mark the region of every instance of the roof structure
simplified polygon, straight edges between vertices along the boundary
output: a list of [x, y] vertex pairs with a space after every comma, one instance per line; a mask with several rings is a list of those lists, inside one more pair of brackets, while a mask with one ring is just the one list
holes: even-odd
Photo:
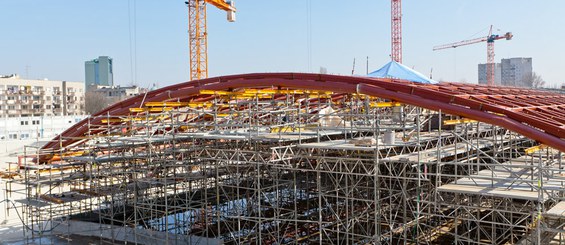
[[[92, 119], [83, 120], [56, 137], [41, 149], [48, 151], [56, 151], [87, 140], [88, 124], [100, 124], [102, 115], [115, 116], [130, 115], [130, 108], [138, 108], [149, 102], [198, 102], [214, 100], [214, 95], [203, 95], [199, 92], [203, 90], [232, 91], [240, 89], [258, 89], [263, 88], [308, 89], [352, 94], [356, 93], [368, 95], [463, 117], [503, 127], [540, 142], [561, 151], [565, 150], [565, 95], [536, 90], [507, 87], [490, 87], [479, 85], [455, 83], [426, 84], [394, 79], [298, 73], [256, 73], [217, 77], [181, 83], [151, 91], [115, 104], [93, 115]], [[121, 122], [108, 122], [112, 124], [118, 124]]]
[[429, 84], [437, 84], [438, 82], [426, 77], [426, 76], [402, 64], [395, 61], [391, 61], [379, 69], [375, 71], [368, 74], [367, 77], [382, 78], [389, 78], [406, 80], [414, 82]]

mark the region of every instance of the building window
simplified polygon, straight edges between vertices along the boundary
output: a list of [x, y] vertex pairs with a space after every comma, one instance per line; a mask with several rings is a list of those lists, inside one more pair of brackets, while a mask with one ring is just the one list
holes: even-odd
[[17, 134], [9, 134], [9, 139], [17, 139]]
[[21, 125], [28, 125], [28, 121], [21, 121], [21, 123], [20, 121]]
[[51, 109], [51, 105], [46, 105], [46, 109]]

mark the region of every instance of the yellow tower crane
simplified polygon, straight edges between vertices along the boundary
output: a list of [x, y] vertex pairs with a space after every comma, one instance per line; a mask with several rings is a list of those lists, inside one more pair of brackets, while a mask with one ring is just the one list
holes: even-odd
[[188, 5], [189, 27], [189, 43], [190, 75], [190, 80], [197, 80], [209, 77], [208, 76], [207, 42], [206, 6], [208, 2], [218, 8], [227, 12], [227, 20], [230, 22], [234, 22], [236, 9], [234, 5], [234, 1], [222, 0], [191, 0], [184, 2]]

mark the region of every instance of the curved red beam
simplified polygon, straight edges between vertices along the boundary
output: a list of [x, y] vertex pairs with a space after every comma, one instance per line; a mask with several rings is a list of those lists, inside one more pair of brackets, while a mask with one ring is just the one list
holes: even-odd
[[400, 80], [318, 74], [292, 73], [257, 73], [216, 77], [172, 85], [131, 98], [115, 104], [93, 115], [93, 119], [84, 119], [50, 141], [41, 149], [60, 150], [77, 142], [87, 133], [89, 121], [93, 124], [100, 124], [102, 119], [98, 116], [114, 116], [127, 115], [131, 107], [142, 107], [142, 103], [158, 101], [170, 101], [185, 100], [198, 95], [200, 90], [226, 90], [240, 88], [250, 88], [273, 87], [321, 90], [348, 93], [360, 93], [393, 100], [400, 102], [464, 117], [506, 128], [559, 150], [565, 152], [565, 127], [561, 119], [565, 118], [565, 96], [558, 94], [534, 90], [505, 87], [489, 87], [478, 85], [451, 83], [442, 83], [437, 85], [416, 83]]

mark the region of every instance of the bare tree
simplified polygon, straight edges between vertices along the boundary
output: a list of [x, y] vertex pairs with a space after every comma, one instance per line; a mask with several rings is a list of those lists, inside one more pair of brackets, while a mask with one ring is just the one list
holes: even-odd
[[103, 94], [95, 92], [86, 92], [85, 95], [85, 111], [89, 114], [93, 114], [99, 111], [100, 111], [108, 106], [108, 101]]
[[545, 82], [541, 76], [534, 72], [533, 72], [531, 76], [532, 86], [534, 88], [540, 88], [544, 87], [545, 83]]

